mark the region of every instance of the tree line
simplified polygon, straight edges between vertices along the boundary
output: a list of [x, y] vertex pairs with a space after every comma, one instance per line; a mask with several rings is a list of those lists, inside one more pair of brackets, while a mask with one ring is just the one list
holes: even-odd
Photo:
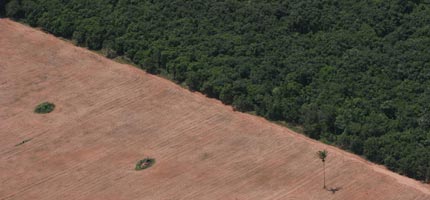
[[288, 1], [274, 0], [226, 0], [222, 1], [190, 0], [5, 0], [0, 11], [6, 16], [43, 29], [57, 36], [71, 39], [79, 45], [95, 50], [103, 50], [109, 58], [123, 56], [150, 73], [160, 74], [178, 83], [217, 99], [241, 111], [255, 113], [271, 120], [282, 121], [302, 126], [308, 136], [337, 146], [363, 156], [374, 162], [386, 165], [390, 169], [418, 180], [429, 181], [430, 174], [430, 3], [425, 0], [387, 0], [383, 1], [369, 0], [364, 1], [344, 0], [292, 0]]

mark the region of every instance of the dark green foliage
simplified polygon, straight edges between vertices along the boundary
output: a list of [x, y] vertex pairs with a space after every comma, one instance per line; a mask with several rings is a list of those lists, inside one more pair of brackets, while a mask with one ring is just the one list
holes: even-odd
[[4, 12], [6, 16], [13, 18], [20, 18], [24, 17], [24, 12], [21, 4], [19, 0], [11, 0], [6, 3], [8, 4], [3, 5], [4, 8], [2, 12]]
[[44, 102], [42, 103], [37, 106], [36, 107], [34, 111], [35, 113], [44, 114], [52, 112], [54, 110], [55, 106], [53, 103], [48, 102]]
[[325, 161], [328, 155], [328, 151], [324, 150], [322, 151], [318, 151], [317, 154], [318, 158], [321, 159], [322, 162], [326, 162]]
[[0, 18], [4, 16], [5, 16], [5, 8], [6, 0], [1, 0], [0, 3]]
[[338, 145], [343, 148], [365, 156], [372, 161], [387, 165], [390, 169], [420, 180], [429, 180], [430, 157], [424, 152], [430, 152], [430, 56], [430, 5], [427, 1], [397, 0], [375, 1], [332, 0], [248, 1], [230, 0], [226, 1], [180, 0], [163, 1], [135, 0], [9, 0], [6, 6], [5, 14], [34, 26], [38, 26], [58, 36], [70, 38], [80, 45], [97, 50], [104, 48], [108, 57], [123, 56], [151, 73], [161, 73], [181, 84], [185, 83], [191, 90], [200, 91], [213, 98], [217, 98], [241, 111], [251, 111], [270, 119], [303, 125], [306, 134], [313, 138]]
[[151, 158], [146, 158], [142, 160], [140, 160], [136, 163], [135, 170], [137, 170], [137, 171], [145, 169], [150, 167], [155, 163], [155, 159]]

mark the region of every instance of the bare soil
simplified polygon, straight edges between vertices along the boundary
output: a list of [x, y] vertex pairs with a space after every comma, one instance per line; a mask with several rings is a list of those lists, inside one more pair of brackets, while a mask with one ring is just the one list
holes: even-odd
[[[0, 199], [42, 199], [47, 200], [68, 199], [109, 200], [132, 199], [164, 200], [183, 199], [214, 200], [255, 200], [280, 199], [323, 200], [327, 199], [350, 200], [380, 199], [385, 200], [430, 200], [430, 186], [394, 173], [352, 154], [307, 138], [288, 129], [252, 115], [236, 112], [218, 101], [186, 90], [169, 81], [146, 73], [128, 65], [116, 63], [88, 50], [78, 47], [35, 29], [4, 19], [0, 19]], [[316, 156], [316, 151], [326, 149], [330, 152], [326, 163], [327, 187], [335, 192], [324, 190], [322, 163]], [[32, 112], [37, 104], [45, 101], [53, 102], [56, 106], [54, 111], [44, 116]], [[147, 170], [139, 171], [134, 170], [136, 161], [146, 157], [156, 158], [157, 163]], [[27, 140], [23, 145], [15, 145]]]

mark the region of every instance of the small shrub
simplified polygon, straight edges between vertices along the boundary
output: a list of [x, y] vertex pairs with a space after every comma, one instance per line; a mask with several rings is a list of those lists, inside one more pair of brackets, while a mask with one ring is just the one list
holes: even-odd
[[34, 111], [35, 113], [44, 114], [52, 112], [54, 110], [55, 106], [53, 103], [48, 102], [44, 102], [42, 103], [37, 106], [36, 107]]
[[146, 158], [142, 160], [140, 160], [136, 163], [135, 170], [137, 170], [137, 171], [145, 169], [150, 167], [155, 163], [155, 159], [151, 158]]

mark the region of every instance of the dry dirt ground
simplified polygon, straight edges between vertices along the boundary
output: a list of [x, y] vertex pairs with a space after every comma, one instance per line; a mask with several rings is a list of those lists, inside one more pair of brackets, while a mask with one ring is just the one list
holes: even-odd
[[[391, 172], [351, 154], [309, 139], [286, 128], [276, 125], [258, 117], [233, 111], [230, 107], [200, 94], [190, 92], [169, 81], [146, 73], [133, 67], [115, 62], [44, 33], [6, 19], [0, 19], [0, 199], [38, 199], [51, 200], [64, 199], [113, 200], [128, 199], [171, 200], [176, 199], [219, 200], [314, 199], [365, 200], [369, 199], [430, 200], [430, 190], [429, 186]], [[315, 155], [316, 151], [323, 149], [330, 151], [327, 163], [327, 184], [329, 188], [341, 188], [336, 194], [322, 189], [323, 174], [321, 161]], [[53, 113], [42, 115], [33, 113], [34, 106], [44, 101], [51, 101], [57, 105]], [[156, 165], [142, 171], [133, 170], [137, 161], [148, 156], [156, 158]], [[15, 146], [27, 139], [32, 139], [21, 145]]]

